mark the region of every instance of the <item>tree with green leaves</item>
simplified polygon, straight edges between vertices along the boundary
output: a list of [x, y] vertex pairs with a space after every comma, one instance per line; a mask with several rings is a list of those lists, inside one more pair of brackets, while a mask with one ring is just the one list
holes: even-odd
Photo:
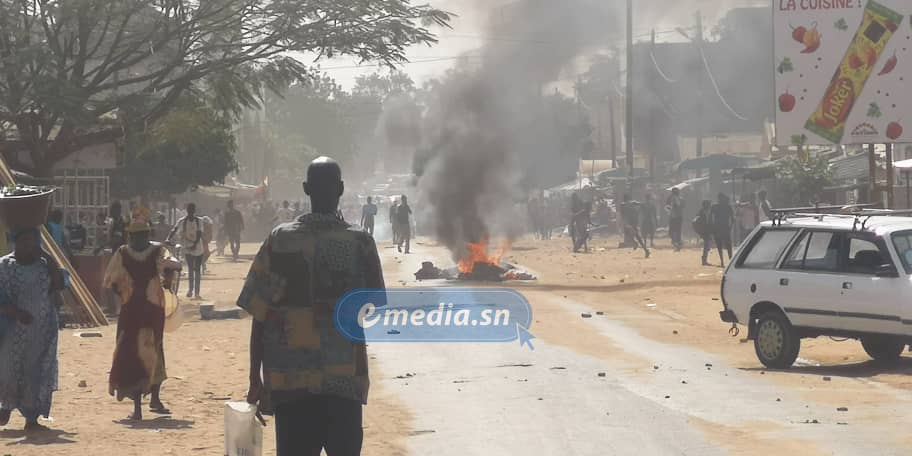
[[818, 203], [821, 194], [827, 186], [831, 185], [833, 176], [828, 159], [822, 156], [813, 156], [803, 159], [796, 157], [787, 157], [779, 161], [777, 165], [777, 193], [786, 200], [787, 204], [793, 206], [801, 206]]
[[317, 59], [345, 55], [392, 65], [406, 61], [405, 49], [415, 43], [435, 43], [430, 25], [448, 25], [449, 14], [425, 5], [416, 6], [405, 0], [31, 0], [0, 0], [0, 126], [7, 135], [6, 149], [27, 150], [30, 162], [17, 165], [40, 175], [48, 174], [53, 164], [78, 148], [116, 138], [124, 128], [122, 110], [134, 110], [131, 118], [146, 128], [164, 117], [189, 90], [202, 89], [212, 92], [216, 109], [234, 112], [257, 105], [264, 93], [312, 77], [312, 69], [291, 55], [308, 55]]
[[217, 112], [205, 99], [197, 96], [187, 96], [180, 99], [151, 129], [129, 135], [126, 140], [126, 156], [122, 167], [115, 170], [112, 179], [112, 188], [116, 197], [127, 198], [143, 195], [164, 199], [174, 194], [179, 194], [196, 187], [218, 183], [238, 168], [234, 156], [237, 148], [230, 118]]

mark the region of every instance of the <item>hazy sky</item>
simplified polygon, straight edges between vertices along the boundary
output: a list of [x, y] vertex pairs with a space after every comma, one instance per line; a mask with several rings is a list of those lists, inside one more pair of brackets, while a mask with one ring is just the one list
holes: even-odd
[[[485, 25], [490, 16], [497, 13], [502, 5], [511, 4], [513, 0], [430, 0], [432, 5], [459, 15], [452, 22], [452, 29], [435, 29], [440, 41], [435, 47], [417, 46], [409, 50], [408, 57], [411, 62], [402, 67], [419, 84], [440, 74], [455, 64], [459, 56], [472, 55], [472, 51], [481, 47], [489, 40], [511, 40], [510, 36], [499, 36], [494, 33], [488, 34]], [[635, 21], [634, 32], [638, 40], [646, 40], [651, 29], [666, 31], [682, 26], [694, 26], [696, 10], [700, 10], [704, 19], [705, 32], [707, 36], [712, 27], [728, 8], [739, 6], [770, 6], [770, 0], [634, 0]], [[337, 58], [318, 62], [320, 66], [346, 88], [351, 88], [357, 76], [378, 71], [378, 66], [370, 64], [360, 66], [352, 59]], [[617, 2], [619, 15], [617, 24], [605, 24], [609, 27], [618, 27], [618, 45], [623, 45], [624, 0], [604, 0]], [[683, 40], [679, 34], [673, 32], [658, 36], [660, 40]], [[528, 46], [544, 46], [548, 43], [530, 42]], [[562, 0], [525, 0], [530, 1], [550, 1], [558, 2]]]

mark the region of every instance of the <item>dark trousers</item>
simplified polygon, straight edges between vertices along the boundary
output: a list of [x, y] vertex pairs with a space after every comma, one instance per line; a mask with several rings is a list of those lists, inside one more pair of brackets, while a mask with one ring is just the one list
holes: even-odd
[[723, 251], [727, 251], [729, 260], [730, 258], [731, 260], [733, 252], [732, 241], [731, 228], [726, 228], [718, 229], [714, 234], [714, 238], [719, 255], [721, 264], [724, 265]]
[[656, 229], [653, 225], [644, 224], [641, 228], [642, 237], [644, 241], [648, 241], [650, 247], [654, 247], [654, 241]]
[[702, 237], [703, 242], [703, 246], [702, 263], [704, 264], [708, 264], [708, 257], [709, 253], [712, 249], [712, 236], [708, 234]]
[[683, 247], [682, 236], [683, 218], [671, 218], [669, 221], [669, 234], [673, 245], [675, 249], [679, 249]]
[[238, 259], [241, 242], [241, 237], [240, 233], [229, 233], [228, 235], [230, 247], [234, 261]]
[[641, 236], [638, 229], [635, 225], [631, 225], [627, 224], [629, 225], [625, 225], [625, 233], [631, 237], [634, 241], [633, 246], [634, 251], [639, 247], [641, 247], [648, 252], [648, 246], [644, 240]]
[[360, 456], [363, 439], [362, 416], [362, 406], [361, 402], [331, 396], [311, 395], [293, 402], [277, 405], [275, 412], [277, 456], [319, 456], [324, 447], [328, 456]]
[[399, 230], [398, 236], [398, 240], [397, 244], [401, 252], [403, 242], [405, 245], [404, 253], [410, 253], [411, 228], [409, 224], [401, 224]]
[[189, 285], [188, 295], [192, 295], [194, 294], [199, 295], [200, 293], [202, 262], [203, 257], [201, 256], [186, 255], [186, 260], [188, 267], [188, 287]]

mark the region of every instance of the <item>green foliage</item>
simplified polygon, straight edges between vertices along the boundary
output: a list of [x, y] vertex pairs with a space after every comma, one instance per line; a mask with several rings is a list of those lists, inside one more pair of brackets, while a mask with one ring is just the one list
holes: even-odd
[[787, 204], [797, 206], [812, 204], [817, 202], [824, 188], [831, 185], [832, 179], [832, 171], [829, 165], [829, 160], [821, 155], [816, 157], [809, 157], [806, 162], [796, 157], [788, 157], [780, 160], [777, 166], [777, 193], [787, 200]]
[[220, 182], [238, 167], [234, 157], [236, 146], [230, 119], [220, 115], [200, 97], [190, 96], [184, 98], [149, 131], [130, 134], [125, 148], [128, 152], [125, 165], [114, 172], [112, 188], [116, 196], [126, 198], [143, 195], [163, 197], [184, 192], [195, 187]]
[[330, 156], [342, 162], [348, 171], [372, 169], [373, 161], [378, 154], [379, 139], [375, 137], [383, 111], [385, 102], [396, 96], [409, 96], [416, 91], [413, 81], [408, 75], [400, 71], [388, 71], [358, 77], [351, 92], [344, 90], [329, 76], [319, 75], [308, 81], [292, 84], [285, 89], [282, 95], [268, 95], [266, 102], [265, 140], [275, 153], [276, 170], [273, 177], [279, 179], [286, 178], [296, 185], [310, 161], [318, 155]]
[[236, 114], [261, 103], [265, 94], [311, 78], [314, 73], [308, 66], [290, 56], [304, 54], [320, 59], [344, 55], [391, 65], [406, 61], [405, 52], [410, 45], [436, 43], [430, 25], [447, 25], [451, 15], [426, 5], [414, 5], [408, 0], [124, 0], [33, 0], [17, 2], [5, 0], [0, 2], [0, 118], [3, 128], [13, 128], [30, 151], [38, 172], [47, 172], [52, 164], [79, 147], [90, 145], [93, 137], [86, 132], [106, 124], [117, 131], [123, 109], [150, 126], [163, 117], [189, 91], [206, 89], [214, 93], [215, 109]]

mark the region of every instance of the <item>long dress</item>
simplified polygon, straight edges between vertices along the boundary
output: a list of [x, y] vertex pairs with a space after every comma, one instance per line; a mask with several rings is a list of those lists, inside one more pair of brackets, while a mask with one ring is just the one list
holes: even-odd
[[35, 421], [40, 416], [49, 417], [53, 393], [58, 387], [58, 370], [57, 347], [59, 326], [57, 309], [52, 303], [50, 292], [50, 278], [47, 265], [43, 259], [28, 265], [18, 264], [13, 254], [0, 258], [0, 287], [15, 306], [30, 313], [34, 318], [30, 325], [15, 323], [8, 327], [0, 342], [0, 410], [19, 410], [28, 421]]
[[161, 278], [167, 268], [174, 268], [180, 264], [166, 257], [165, 249], [159, 244], [154, 243], [142, 252], [137, 252], [127, 245], [120, 247], [112, 258], [105, 275], [104, 285], [107, 289], [115, 287], [122, 306], [118, 319], [115, 353], [109, 379], [109, 393], [120, 401], [126, 398], [134, 399], [149, 393], [153, 386], [161, 385], [167, 378], [163, 348], [164, 306], [164, 292]]

